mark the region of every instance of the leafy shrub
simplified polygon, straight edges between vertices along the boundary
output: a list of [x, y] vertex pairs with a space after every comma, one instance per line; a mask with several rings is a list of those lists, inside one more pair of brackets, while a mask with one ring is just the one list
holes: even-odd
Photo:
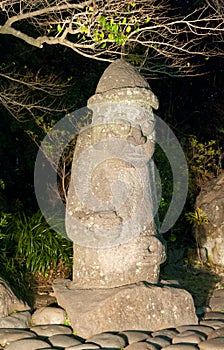
[[185, 214], [185, 216], [188, 222], [194, 226], [205, 224], [209, 223], [208, 222], [208, 219], [205, 213], [199, 208], [198, 208], [193, 212], [189, 212]]
[[13, 216], [6, 228], [5, 233], [5, 242], [6, 246], [10, 246], [14, 254], [14, 258], [18, 261], [20, 265], [24, 266], [27, 271], [34, 273], [38, 271], [44, 273], [50, 268], [55, 268], [61, 261], [66, 265], [71, 266], [72, 256], [72, 243], [59, 235], [48, 225], [40, 211], [27, 217], [25, 213], [18, 213]]
[[0, 213], [0, 274], [9, 280], [10, 278], [14, 284], [20, 285], [29, 274], [39, 272], [46, 274], [49, 269], [54, 269], [59, 265], [71, 270], [72, 262], [72, 242], [69, 241], [57, 234], [46, 222], [40, 211], [28, 217], [25, 213], [8, 214]]
[[189, 170], [190, 174], [191, 186], [192, 195], [196, 196], [201, 187], [208, 181], [218, 176], [222, 171], [222, 161], [224, 155], [221, 148], [220, 148], [215, 140], [211, 140], [207, 142], [202, 143], [197, 140], [195, 135], [189, 137], [188, 148], [186, 154], [188, 161]]

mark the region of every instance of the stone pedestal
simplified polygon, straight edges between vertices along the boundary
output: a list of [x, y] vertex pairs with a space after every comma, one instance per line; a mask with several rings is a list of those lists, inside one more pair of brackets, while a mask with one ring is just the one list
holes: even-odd
[[77, 334], [85, 339], [95, 334], [106, 331], [141, 330], [154, 331], [165, 328], [176, 327], [181, 325], [194, 324], [198, 322], [195, 312], [192, 298], [190, 294], [185, 290], [167, 285], [152, 285], [145, 282], [141, 282], [115, 288], [110, 288], [78, 289], [75, 284], [68, 280], [59, 280], [54, 283], [53, 288], [59, 305], [66, 309], [72, 327]]

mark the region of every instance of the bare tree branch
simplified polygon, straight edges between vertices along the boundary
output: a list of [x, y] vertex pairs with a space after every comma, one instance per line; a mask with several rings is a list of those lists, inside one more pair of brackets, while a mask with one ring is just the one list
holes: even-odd
[[[224, 54], [223, 42], [224, 24], [223, 0], [206, 0], [183, 16], [176, 9], [172, 9], [171, 0], [119, 0], [91, 0], [87, 1], [57, 0], [36, 0], [32, 1], [26, 0], [1, 0], [0, 7], [5, 20], [0, 27], [0, 34], [8, 34], [19, 38], [34, 46], [41, 48], [44, 44], [53, 45], [57, 44], [68, 47], [84, 56], [100, 60], [110, 61], [120, 56], [124, 56], [128, 59], [137, 50], [143, 52], [143, 56], [147, 53], [149, 58], [158, 57], [164, 60], [164, 64], [177, 69], [180, 73], [191, 72], [194, 68], [192, 57], [199, 56], [210, 57]], [[138, 66], [147, 65], [148, 61], [144, 59]]]
[[18, 73], [12, 65], [10, 66], [2, 66], [0, 74], [1, 87], [0, 88], [0, 102], [8, 111], [13, 117], [22, 122], [30, 120], [30, 115], [36, 121], [47, 113], [57, 113], [66, 112], [65, 108], [58, 97], [62, 97], [65, 93], [67, 88], [71, 85], [68, 81], [64, 82], [57, 76], [52, 73], [46, 78], [46, 76], [42, 75], [40, 70], [35, 74], [27, 69], [26, 68], [24, 73]]

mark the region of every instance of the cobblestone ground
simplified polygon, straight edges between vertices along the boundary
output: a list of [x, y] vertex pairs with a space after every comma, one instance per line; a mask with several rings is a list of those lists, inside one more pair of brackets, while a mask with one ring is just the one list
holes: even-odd
[[117, 332], [106, 332], [95, 335], [88, 339], [83, 339], [76, 334], [67, 323], [66, 313], [63, 309], [56, 307], [43, 307], [38, 309], [32, 314], [28, 311], [16, 313], [4, 318], [0, 319], [0, 349], [15, 350], [25, 350], [54, 349], [62, 350], [67, 349], [71, 350], [80, 349], [113, 349], [142, 350], [146, 349], [151, 350], [194, 350], [198, 349], [203, 350], [213, 350], [224, 349], [224, 312], [216, 312], [212, 311], [206, 312], [200, 321], [196, 324], [180, 326], [176, 328], [170, 328], [159, 330], [155, 332], [148, 330], [128, 330]]

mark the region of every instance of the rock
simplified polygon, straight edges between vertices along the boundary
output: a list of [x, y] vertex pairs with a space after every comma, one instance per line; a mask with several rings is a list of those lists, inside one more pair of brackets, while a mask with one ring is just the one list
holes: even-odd
[[25, 311], [23, 312], [18, 312], [6, 317], [1, 318], [0, 321], [0, 328], [29, 328], [30, 326], [31, 317], [31, 313], [29, 311]]
[[99, 347], [98, 345], [89, 343], [90, 344], [86, 343], [83, 343], [85, 344], [76, 345], [66, 348], [66, 350], [79, 350], [86, 349], [90, 350], [95, 349], [100, 349], [100, 345]]
[[114, 334], [106, 332], [104, 333], [97, 334], [87, 339], [86, 342], [95, 343], [95, 344], [101, 346], [99, 347], [104, 347], [123, 348], [127, 345], [127, 341], [124, 339], [126, 338], [121, 336], [123, 335]]
[[209, 307], [210, 307], [212, 311], [224, 311], [224, 289], [217, 289], [219, 290], [215, 290], [209, 301]]
[[156, 346], [152, 344], [145, 342], [138, 342], [136, 343], [132, 343], [132, 344], [127, 346], [125, 349], [130, 350], [158, 350], [158, 346]]
[[35, 332], [38, 336], [44, 336], [49, 337], [58, 334], [72, 334], [72, 330], [71, 328], [67, 326], [57, 325], [36, 325], [38, 326], [30, 327], [31, 331]]
[[145, 340], [149, 337], [150, 333], [151, 332], [142, 331], [132, 330], [126, 330], [128, 331], [123, 331], [117, 334], [126, 337], [128, 344], [130, 344]]
[[32, 325], [40, 325], [59, 324], [64, 324], [66, 320], [66, 314], [65, 310], [62, 309], [57, 307], [43, 307], [39, 309], [38, 309], [33, 313], [32, 318]]
[[178, 327], [177, 326], [176, 330], [181, 333], [187, 331], [197, 331], [203, 333], [204, 335], [208, 335], [212, 333], [214, 330], [214, 328], [204, 325], [183, 325]]
[[66, 348], [70, 346], [79, 345], [83, 343], [73, 335], [56, 334], [54, 335], [49, 337], [48, 340], [53, 346], [57, 346], [61, 347]]
[[7, 316], [16, 311], [21, 311], [30, 310], [30, 308], [27, 303], [18, 298], [14, 293], [8, 283], [4, 279], [0, 277], [0, 317], [4, 317]]
[[0, 330], [0, 343], [1, 345], [5, 345], [17, 340], [22, 339], [28, 338], [32, 338], [36, 336], [36, 334], [30, 331], [21, 330], [17, 329], [7, 328], [3, 328], [1, 329]]
[[208, 339], [210, 339], [218, 337], [224, 337], [224, 327], [221, 327], [221, 328], [214, 330], [213, 331], [213, 332], [209, 334]]
[[203, 342], [198, 345], [200, 350], [223, 350], [224, 348], [224, 337], [219, 337], [211, 339], [210, 339]]
[[224, 322], [224, 313], [220, 312], [216, 312], [210, 311], [212, 312], [206, 312], [204, 315], [203, 319], [206, 320], [223, 320]]
[[224, 326], [224, 320], [219, 320], [213, 319], [215, 320], [208, 319], [210, 320], [204, 320], [200, 321], [200, 325], [205, 325], [211, 327], [215, 329], [217, 329]]
[[147, 338], [146, 341], [149, 345], [150, 344], [164, 348], [169, 345], [171, 344], [171, 343], [170, 339], [169, 339], [164, 336], [157, 336], [153, 338]]
[[206, 248], [208, 257], [210, 262], [214, 265], [219, 266], [224, 266], [224, 237], [223, 233], [224, 229], [224, 171], [218, 178], [214, 179], [205, 185], [202, 189], [196, 201], [196, 207], [201, 209], [204, 213], [208, 220], [208, 224], [196, 225], [196, 236], [198, 240], [200, 247]]
[[180, 343], [178, 344], [173, 344], [167, 347], [166, 346], [166, 350], [198, 350], [198, 346], [196, 345], [184, 343]]
[[172, 343], [174, 344], [179, 343], [190, 343], [197, 344], [205, 340], [206, 340], [207, 336], [200, 332], [195, 330], [187, 330], [177, 335], [172, 339]]
[[57, 283], [57, 291], [54, 286], [56, 296], [60, 305], [67, 310], [71, 326], [82, 338], [88, 338], [96, 333], [108, 331], [118, 331], [122, 329], [136, 330], [149, 329], [153, 331], [168, 327], [174, 327], [185, 324], [198, 323], [194, 308], [193, 300], [190, 294], [185, 290], [168, 286], [156, 286], [141, 282], [136, 284], [114, 288], [100, 289], [79, 290], [62, 280], [61, 284]]
[[50, 349], [50, 344], [45, 341], [38, 339], [22, 339], [11, 343], [8, 345], [7, 345], [5, 349], [10, 350], [36, 350], [43, 349], [45, 348]]
[[164, 329], [156, 331], [152, 333], [151, 334], [152, 337], [161, 336], [166, 338], [164, 339], [168, 339], [172, 340], [172, 338], [176, 336], [176, 335], [180, 333], [175, 329], [171, 329], [167, 328], [169, 329]]

